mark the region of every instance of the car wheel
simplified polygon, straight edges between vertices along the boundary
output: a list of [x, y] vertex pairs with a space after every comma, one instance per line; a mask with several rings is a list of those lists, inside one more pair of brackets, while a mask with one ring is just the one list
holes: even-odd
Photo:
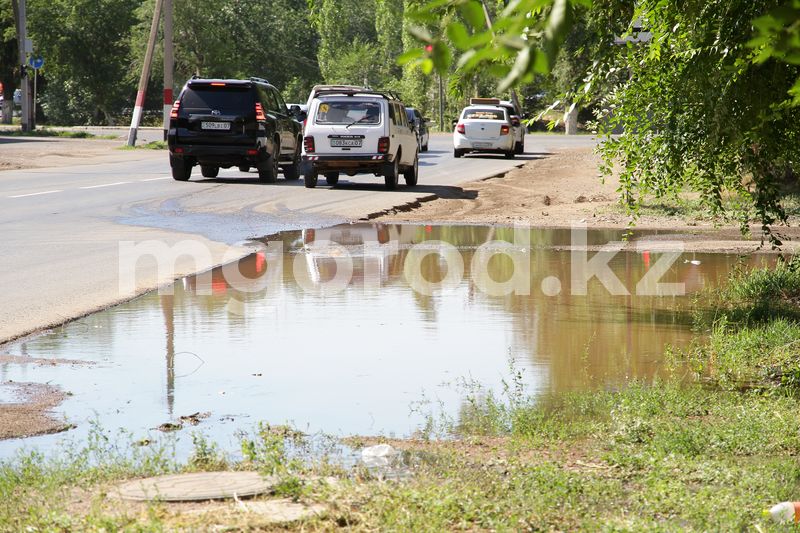
[[398, 180], [399, 170], [399, 162], [400, 154], [398, 153], [395, 157], [393, 162], [384, 165], [384, 170], [385, 186], [387, 190], [392, 190], [396, 189]]
[[304, 183], [306, 188], [315, 188], [317, 184], [318, 180], [318, 173], [316, 169], [311, 168], [305, 173], [304, 178]]
[[334, 186], [338, 183], [339, 179], [339, 173], [337, 172], [328, 172], [324, 174], [328, 185]]
[[515, 155], [515, 151], [513, 150], [508, 152], [507, 152], [504, 154], [506, 159], [514, 159]]
[[293, 158], [292, 164], [283, 167], [283, 172], [285, 180], [297, 180], [300, 176], [301, 155], [300, 150], [301, 145], [299, 140], [298, 140]]
[[524, 153], [524, 142], [519, 142], [515, 143], [515, 154], [519, 155]]
[[248, 165], [241, 165], [238, 167], [240, 172], [247, 173], [249, 172], [250, 168], [250, 166]]
[[173, 178], [178, 181], [186, 181], [190, 178], [192, 167], [183, 157], [175, 156], [170, 156], [170, 163], [172, 175]]
[[280, 151], [279, 143], [275, 143], [273, 154], [263, 154], [257, 163], [257, 168], [260, 181], [266, 183], [273, 183], [277, 180], [277, 176], [279, 171], [278, 162], [278, 155]]
[[453, 154], [455, 158], [460, 158], [464, 155], [464, 151], [463, 150], [455, 149], [454, 150]]
[[210, 178], [214, 178], [218, 176], [219, 172], [219, 167], [212, 166], [206, 165], [201, 165], [201, 173], [203, 177]]
[[419, 156], [417, 153], [415, 156], [413, 165], [409, 167], [404, 170], [404, 176], [405, 182], [408, 187], [412, 187], [417, 185], [418, 179], [418, 168]]

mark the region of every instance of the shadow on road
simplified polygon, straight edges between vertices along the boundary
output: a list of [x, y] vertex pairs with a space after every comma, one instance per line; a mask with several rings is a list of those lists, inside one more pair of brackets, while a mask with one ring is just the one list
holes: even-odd
[[35, 137], [3, 135], [0, 131], [0, 144], [22, 143], [39, 142], [54, 141], [64, 140], [64, 138], [54, 137]]

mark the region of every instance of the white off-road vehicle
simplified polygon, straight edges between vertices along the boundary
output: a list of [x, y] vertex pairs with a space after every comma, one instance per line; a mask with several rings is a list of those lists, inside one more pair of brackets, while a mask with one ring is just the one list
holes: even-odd
[[302, 157], [306, 187], [312, 188], [317, 185], [319, 175], [323, 173], [329, 185], [336, 185], [342, 172], [350, 176], [358, 174], [371, 174], [384, 177], [386, 189], [395, 189], [401, 172], [408, 186], [416, 185], [418, 178], [418, 145], [416, 135], [408, 121], [406, 111], [401, 101], [391, 93], [355, 88], [318, 89], [310, 104], [305, 131]]

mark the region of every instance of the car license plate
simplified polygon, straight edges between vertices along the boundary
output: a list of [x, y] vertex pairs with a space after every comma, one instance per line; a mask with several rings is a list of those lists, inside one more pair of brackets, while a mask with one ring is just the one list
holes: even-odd
[[201, 129], [206, 130], [231, 130], [231, 122], [218, 122], [202, 121], [201, 124]]
[[359, 139], [343, 138], [331, 138], [330, 141], [330, 147], [361, 147], [363, 139], [357, 138]]
[[473, 144], [474, 148], [490, 148], [492, 147], [491, 143], [481, 142], [476, 142], [474, 143]]

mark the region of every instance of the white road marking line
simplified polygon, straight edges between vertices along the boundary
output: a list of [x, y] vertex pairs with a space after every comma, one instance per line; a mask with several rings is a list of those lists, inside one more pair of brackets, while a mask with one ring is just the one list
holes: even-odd
[[8, 198], [21, 198], [42, 195], [51, 194], [61, 192], [63, 192], [63, 190], [49, 190], [51, 191], [47, 191], [32, 193], [18, 195], [8, 196]]
[[105, 184], [97, 185], [92, 186], [80, 187], [80, 189], [93, 189], [97, 188], [108, 187], [117, 185], [126, 184], [130, 183], [131, 182], [124, 181], [122, 182], [118, 182]]
[[141, 180], [143, 182], [148, 182], [152, 181], [165, 180], [172, 179], [172, 177], [170, 176], [165, 176], [167, 177], [162, 177], [152, 178]]

